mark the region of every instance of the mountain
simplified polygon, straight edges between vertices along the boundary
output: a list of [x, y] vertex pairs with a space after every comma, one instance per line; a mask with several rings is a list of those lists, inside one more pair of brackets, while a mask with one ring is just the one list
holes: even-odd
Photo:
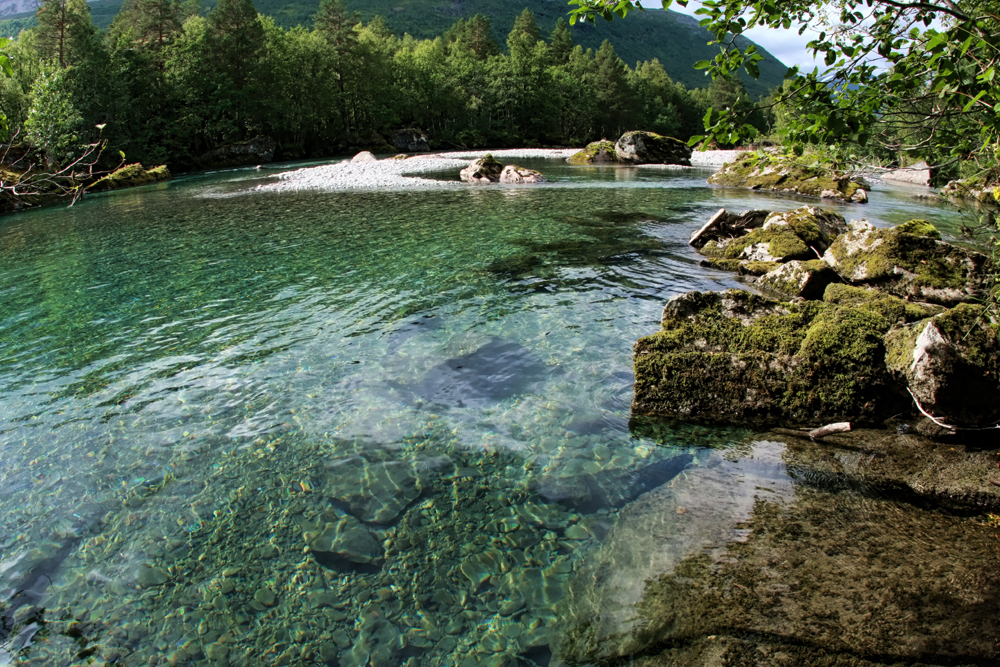
[[[609, 39], [620, 57], [631, 66], [641, 61], [658, 58], [670, 76], [690, 88], [707, 86], [708, 81], [702, 72], [691, 68], [695, 61], [714, 58], [718, 47], [706, 45], [713, 37], [692, 17], [660, 9], [650, 9], [645, 12], [630, 15], [627, 20], [608, 23], [600, 20], [596, 25], [577, 23], [572, 29], [575, 41], [587, 48], [597, 49], [604, 39]], [[491, 19], [495, 38], [502, 46], [517, 15], [526, 7], [534, 12], [543, 34], [548, 34], [560, 17], [566, 17], [569, 7], [565, 0], [523, 0], [513, 3], [490, 0], [347, 0], [347, 6], [367, 21], [379, 14], [384, 17], [390, 29], [399, 34], [408, 33], [419, 38], [431, 38], [441, 34], [458, 19], [483, 14]], [[320, 0], [255, 0], [258, 12], [271, 16], [281, 26], [310, 25]], [[760, 79], [743, 78], [753, 99], [780, 85], [787, 67], [759, 46], [757, 51], [765, 58], [760, 63]], [[106, 28], [121, 8], [124, 0], [95, 0], [91, 5], [93, 20], [100, 28]], [[0, 23], [0, 35], [13, 35], [33, 21], [31, 13], [16, 15]], [[36, 0], [0, 0], [0, 16], [9, 7], [29, 5]], [[215, 5], [215, 0], [202, 0], [205, 10]], [[742, 45], [750, 42], [741, 38]]]

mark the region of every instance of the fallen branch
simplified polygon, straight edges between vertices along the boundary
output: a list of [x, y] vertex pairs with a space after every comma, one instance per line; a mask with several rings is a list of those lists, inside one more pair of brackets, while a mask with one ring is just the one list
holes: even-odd
[[802, 429], [798, 430], [782, 428], [771, 429], [776, 433], [814, 441], [830, 435], [852, 431], [850, 422], [839, 422], [830, 424], [811, 430]]
[[987, 427], [958, 427], [946, 424], [937, 419], [923, 408], [911, 390], [907, 388], [908, 393], [910, 394], [918, 410], [935, 424], [942, 428], [954, 431], [983, 431], [1000, 429], [1000, 423], [995, 424]]

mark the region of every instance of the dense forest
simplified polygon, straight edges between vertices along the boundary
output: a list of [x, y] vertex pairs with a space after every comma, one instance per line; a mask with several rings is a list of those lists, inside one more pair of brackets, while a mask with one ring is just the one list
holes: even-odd
[[379, 16], [363, 24], [340, 0], [323, 0], [310, 28], [283, 28], [259, 13], [251, 0], [222, 0], [204, 16], [196, 0], [129, 0], [105, 32], [95, 27], [85, 0], [43, 0], [36, 23], [7, 48], [13, 73], [0, 81], [0, 109], [7, 117], [11, 133], [44, 152], [51, 164], [66, 163], [87, 144], [106, 139], [109, 154], [148, 164], [165, 163], [176, 169], [197, 168], [199, 156], [215, 148], [263, 134], [277, 140], [279, 160], [328, 155], [358, 147], [385, 145], [380, 139], [395, 128], [420, 127], [437, 147], [577, 145], [639, 127], [684, 139], [699, 132], [707, 108], [749, 104], [740, 80], [719, 76], [707, 89], [689, 89], [671, 79], [656, 59], [627, 67], [607, 41], [595, 51], [577, 46], [565, 20], [543, 35], [531, 11], [520, 13], [502, 45], [493, 38], [493, 27], [483, 15], [459, 20], [434, 40], [394, 35]]

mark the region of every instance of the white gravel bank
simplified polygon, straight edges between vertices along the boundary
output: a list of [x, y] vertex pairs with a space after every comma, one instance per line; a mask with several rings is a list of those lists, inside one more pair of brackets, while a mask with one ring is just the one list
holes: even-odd
[[[534, 158], [565, 159], [580, 149], [510, 149], [490, 151], [460, 151], [416, 156], [405, 159], [383, 159], [378, 161], [353, 163], [348, 160], [337, 163], [278, 173], [276, 182], [257, 186], [258, 191], [340, 190], [423, 188], [455, 187], [456, 182], [420, 178], [420, 175], [450, 170], [460, 170], [476, 159], [489, 153], [502, 162], [508, 163], [512, 160]], [[692, 156], [692, 165], [702, 167], [718, 167], [734, 158], [741, 151], [695, 151]]]

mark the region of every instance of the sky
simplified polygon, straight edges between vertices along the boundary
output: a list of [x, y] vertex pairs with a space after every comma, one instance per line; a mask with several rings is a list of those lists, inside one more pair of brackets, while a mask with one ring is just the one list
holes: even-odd
[[[789, 67], [797, 65], [804, 70], [812, 70], [815, 66], [824, 69], [823, 61], [814, 60], [810, 52], [805, 48], [806, 44], [818, 35], [818, 31], [808, 30], [800, 36], [797, 28], [788, 30], [778, 29], [755, 28], [743, 34], [751, 40], [763, 47], [780, 61]], [[670, 10], [693, 16], [700, 4], [692, 0], [686, 8], [675, 4], [671, 5]], [[648, 10], [653, 9], [660, 9], [659, 3], [653, 0], [649, 2], [643, 2], [643, 6]]]

